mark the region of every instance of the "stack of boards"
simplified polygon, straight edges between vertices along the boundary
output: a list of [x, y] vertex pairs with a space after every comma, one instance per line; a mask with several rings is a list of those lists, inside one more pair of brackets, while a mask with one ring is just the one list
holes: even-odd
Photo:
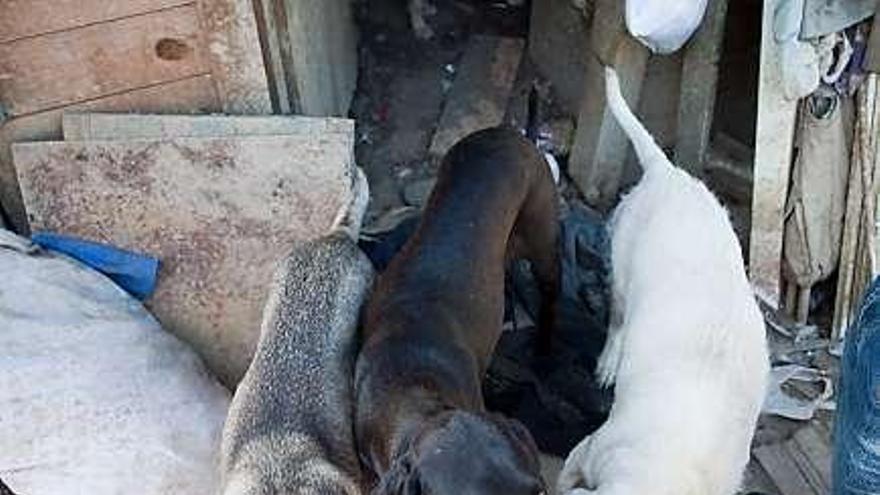
[[296, 242], [324, 235], [353, 202], [356, 167], [353, 160], [354, 122], [346, 119], [275, 116], [175, 116], [112, 114], [67, 114], [62, 118], [64, 141], [21, 143], [13, 145], [14, 161], [31, 230], [66, 234], [160, 257], [161, 263], [157, 290], [145, 303], [166, 328], [194, 346], [209, 366], [229, 386], [234, 386], [246, 370], [258, 339], [262, 310], [275, 266]]

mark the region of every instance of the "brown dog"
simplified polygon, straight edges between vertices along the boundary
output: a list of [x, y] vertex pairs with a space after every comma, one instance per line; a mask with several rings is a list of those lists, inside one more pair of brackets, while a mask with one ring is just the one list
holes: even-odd
[[443, 161], [438, 179], [416, 232], [380, 277], [365, 311], [363, 345], [356, 367], [355, 383], [356, 405], [355, 434], [361, 461], [378, 479], [377, 494], [534, 495], [544, 491], [534, 442], [526, 429], [517, 422], [485, 411], [480, 385], [502, 328], [505, 263], [512, 258], [528, 258], [543, 296], [539, 325], [545, 341], [553, 322], [560, 275], [557, 251], [557, 195], [550, 168], [533, 144], [512, 129], [497, 128], [473, 133], [451, 149]]

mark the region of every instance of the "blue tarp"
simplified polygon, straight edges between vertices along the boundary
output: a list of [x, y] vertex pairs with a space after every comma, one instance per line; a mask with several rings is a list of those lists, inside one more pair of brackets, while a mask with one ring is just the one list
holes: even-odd
[[130, 294], [140, 300], [144, 300], [152, 294], [156, 286], [159, 264], [159, 259], [153, 256], [129, 251], [104, 244], [88, 241], [74, 237], [45, 232], [39, 232], [32, 235], [32, 241], [43, 248], [59, 252], [71, 257], [105, 275]]

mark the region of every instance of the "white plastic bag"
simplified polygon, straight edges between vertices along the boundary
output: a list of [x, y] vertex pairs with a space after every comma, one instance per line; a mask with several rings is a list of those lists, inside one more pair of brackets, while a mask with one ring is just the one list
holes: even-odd
[[0, 228], [0, 477], [13, 492], [25, 495], [116, 495], [214, 494], [217, 486], [217, 457], [220, 435], [229, 402], [229, 393], [210, 377], [198, 357], [175, 337], [165, 332], [140, 304], [105, 277], [67, 258], [43, 251], [26, 240]]
[[631, 34], [649, 48], [654, 53], [665, 54], [675, 52], [684, 45], [697, 29], [702, 21], [707, 7], [707, 0], [626, 0], [626, 8], [625, 15], [627, 28]]

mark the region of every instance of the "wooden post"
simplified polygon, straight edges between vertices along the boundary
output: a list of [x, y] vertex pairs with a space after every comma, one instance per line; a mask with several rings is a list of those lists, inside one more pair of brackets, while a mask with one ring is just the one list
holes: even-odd
[[784, 224], [784, 209], [790, 175], [796, 116], [797, 101], [788, 99], [785, 95], [782, 81], [780, 48], [773, 37], [773, 17], [778, 0], [764, 0], [756, 138], [755, 160], [753, 172], [754, 184], [752, 207], [752, 226], [750, 244], [750, 274], [758, 295], [776, 310], [780, 304], [780, 267], [782, 255]]
[[875, 211], [876, 179], [878, 135], [878, 125], [880, 121], [880, 109], [878, 105], [878, 86], [877, 75], [871, 73], [857, 93], [856, 117], [847, 201], [841, 245], [837, 290], [831, 336], [835, 339], [842, 339], [865, 289], [873, 277], [875, 269], [871, 254], [871, 237], [875, 231]]
[[284, 15], [283, 9], [279, 12], [277, 8], [278, 4], [271, 0], [254, 0], [254, 7], [269, 86], [271, 91], [270, 95], [274, 111], [281, 114], [292, 114], [295, 109], [291, 104], [297, 102], [298, 98], [295, 94], [291, 94], [288, 85], [287, 75], [284, 66], [284, 57], [282, 53], [282, 41], [280, 37], [286, 35], [286, 25], [283, 17], [279, 23], [278, 14]]
[[357, 74], [357, 36], [351, 2], [344, 0], [305, 1], [285, 0], [255, 0], [267, 69], [275, 94], [273, 102], [279, 112], [321, 116], [343, 116], [347, 114], [355, 89]]
[[623, 2], [616, 0], [598, 0], [593, 18], [592, 33], [592, 48], [598, 59], [594, 58], [588, 65], [585, 86], [578, 117], [578, 122], [569, 165], [569, 172], [588, 202], [601, 210], [608, 210], [615, 202], [622, 178], [624, 167], [630, 148], [628, 141], [605, 104], [605, 82], [602, 64], [612, 64], [618, 72], [624, 96], [633, 108], [637, 109], [650, 51], [626, 33], [623, 17]]
[[710, 0], [705, 17], [698, 32], [685, 48], [680, 89], [675, 160], [677, 165], [697, 176], [701, 175], [705, 163], [714, 111], [718, 74], [718, 65], [721, 55], [725, 29], [728, 0]]

